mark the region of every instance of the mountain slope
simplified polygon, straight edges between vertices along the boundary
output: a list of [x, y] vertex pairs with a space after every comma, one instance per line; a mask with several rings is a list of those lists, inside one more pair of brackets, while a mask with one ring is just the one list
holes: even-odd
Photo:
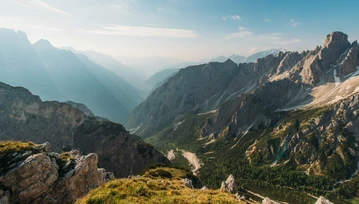
[[[260, 59], [255, 63], [243, 63], [238, 65], [229, 60], [223, 63], [214, 62], [206, 64], [190, 67], [183, 69], [163, 85], [153, 92], [143, 103], [138, 106], [131, 112], [127, 125], [128, 128], [138, 128], [137, 134], [147, 136], [164, 128], [175, 120], [179, 120], [181, 116], [190, 113], [199, 113], [209, 111], [216, 109], [224, 102], [243, 93], [248, 93], [267, 81], [272, 76], [277, 75], [282, 73], [301, 60], [306, 53], [289, 53], [279, 53], [277, 56], [269, 55], [265, 58]], [[166, 112], [166, 114], [161, 115], [161, 111]]]
[[55, 151], [68, 150], [74, 148], [78, 149], [84, 154], [95, 152], [99, 157], [99, 165], [113, 172], [117, 176], [127, 176], [131, 174], [135, 174], [151, 163], [164, 163], [169, 164], [168, 160], [158, 152], [151, 146], [142, 141], [139, 137], [129, 134], [122, 125], [108, 121], [99, 121], [95, 118], [87, 116], [79, 110], [65, 103], [53, 102], [42, 102], [38, 96], [32, 95], [26, 88], [14, 87], [1, 83], [0, 84], [0, 140], [10, 140], [33, 141], [38, 143], [47, 142], [51, 143]]
[[151, 90], [150, 93], [157, 88], [163, 85], [168, 79], [176, 74], [180, 69], [164, 69], [166, 70], [162, 70], [158, 72], [157, 72], [154, 74], [143, 83], [149, 88], [147, 89]]
[[274, 55], [278, 54], [280, 52], [285, 52], [285, 50], [283, 49], [269, 49], [271, 50], [266, 50], [257, 52], [252, 54], [251, 55], [246, 57], [242, 62], [250, 63], [251, 62], [256, 62], [258, 58], [263, 58], [271, 54]]
[[0, 28], [0, 41], [1, 45], [0, 50], [0, 80], [7, 83], [15, 85], [22, 85], [28, 87], [36, 94], [41, 95], [44, 99], [55, 98], [61, 97], [57, 88], [51, 79], [50, 76], [45, 67], [39, 59], [34, 49], [31, 44], [28, 40], [26, 34], [20, 31], [16, 32], [8, 29]]
[[246, 57], [239, 55], [234, 54], [227, 57], [228, 56], [220, 56], [215, 58], [209, 61], [212, 62], [224, 62], [229, 59], [238, 64], [239, 63], [241, 63], [245, 61], [246, 59]]
[[[146, 137], [163, 129], [174, 121], [179, 121], [183, 115], [209, 111], [217, 109], [220, 105], [234, 97], [244, 97], [246, 93], [256, 92], [256, 89], [260, 88], [271, 82], [277, 81], [281, 90], [293, 92], [283, 104], [276, 104], [278, 109], [290, 109], [297, 106], [302, 106], [314, 103], [318, 100], [319, 96], [318, 92], [324, 91], [322, 85], [327, 85], [341, 80], [345, 81], [349, 76], [354, 77], [356, 75], [358, 55], [356, 51], [358, 45], [356, 43], [350, 44], [347, 39], [348, 36], [339, 32], [334, 32], [326, 37], [324, 46], [312, 51], [306, 51], [301, 53], [295, 52], [279, 52], [276, 56], [270, 55], [264, 58], [258, 59], [256, 63], [244, 63], [237, 65], [229, 60], [223, 63], [210, 63], [202, 65], [194, 66], [183, 69], [162, 86], [155, 91], [141, 104], [132, 111], [130, 115], [127, 127], [132, 128], [136, 128], [138, 134]], [[296, 92], [286, 85], [286, 80], [300, 88]], [[354, 88], [348, 88], [348, 92], [342, 93], [341, 97], [347, 96], [351, 93], [356, 91]], [[336, 73], [343, 73], [342, 69], [349, 70], [344, 73], [348, 76], [338, 75]], [[272, 91], [275, 93], [276, 88], [269, 88], [269, 92]], [[346, 62], [347, 66], [342, 65], [346, 59], [352, 63]], [[266, 99], [272, 96], [268, 94], [264, 96]], [[228, 105], [231, 109], [234, 105]], [[312, 89], [316, 91], [311, 92]]]
[[85, 57], [76, 55], [69, 51], [58, 49], [54, 47], [46, 40], [41, 40], [33, 45], [29, 42], [25, 34], [20, 32], [16, 33], [14, 30], [0, 29], [0, 40], [5, 42], [0, 51], [0, 80], [13, 85], [25, 86], [45, 100], [51, 100], [66, 101], [70, 100], [85, 104], [97, 115], [118, 122], [124, 122], [127, 118], [128, 113], [143, 99], [138, 90], [112, 72], [94, 63]]
[[[279, 52], [276, 56], [270, 55], [264, 58], [258, 59], [256, 63], [244, 63], [237, 65], [230, 62], [193, 66], [182, 70], [154, 92], [130, 114], [129, 126], [138, 127], [136, 132], [163, 152], [179, 150], [191, 151], [203, 162], [198, 174], [206, 185], [214, 185], [223, 174], [235, 172], [235, 176], [241, 178], [244, 186], [250, 190], [258, 191], [259, 186], [266, 186], [271, 195], [276, 195], [275, 185], [285, 188], [301, 189], [307, 192], [317, 191], [317, 196], [327, 194], [339, 199], [343, 198], [333, 193], [338, 191], [338, 184], [349, 182], [358, 174], [359, 148], [359, 129], [357, 109], [359, 104], [358, 47], [357, 42], [349, 43], [347, 34], [334, 32], [325, 37], [324, 45], [313, 50], [300, 53], [296, 52]], [[303, 203], [301, 192], [295, 198], [279, 196], [284, 201], [294, 203]], [[345, 203], [342, 199], [337, 203]], [[352, 193], [346, 198], [352, 198]]]
[[145, 79], [145, 75], [141, 75], [141, 72], [135, 68], [127, 66], [123, 64], [111, 56], [98, 52], [92, 50], [84, 51], [75, 50], [74, 48], [70, 47], [66, 47], [63, 49], [69, 50], [74, 53], [77, 54], [81, 54], [86, 56], [93, 62], [109, 70], [114, 73], [115, 73], [122, 78], [127, 81], [132, 85], [138, 88], [142, 88], [142, 83]]

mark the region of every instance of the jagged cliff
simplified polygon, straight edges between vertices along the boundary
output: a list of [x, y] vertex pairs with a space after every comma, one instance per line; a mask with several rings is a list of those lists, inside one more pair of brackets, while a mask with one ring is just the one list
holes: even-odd
[[[311, 51], [297, 52], [279, 52], [276, 56], [270, 55], [264, 58], [258, 59], [256, 63], [244, 63], [236, 64], [229, 60], [222, 63], [211, 63], [190, 67], [180, 70], [177, 74], [156, 90], [141, 104], [131, 112], [127, 126], [142, 137], [147, 137], [159, 132], [175, 121], [179, 122], [189, 115], [218, 109], [223, 111], [223, 106], [234, 108], [240, 104], [241, 99], [250, 95], [266, 100], [272, 100], [271, 95], [276, 94], [277, 100], [282, 100], [280, 103], [275, 103], [276, 108], [286, 110], [316, 102], [320, 96], [319, 92], [330, 92], [329, 88], [334, 91], [336, 87], [330, 87], [325, 89], [320, 86], [338, 83], [343, 83], [356, 76], [359, 64], [358, 45], [356, 41], [351, 44], [348, 40], [348, 36], [341, 32], [334, 32], [325, 37], [324, 45]], [[344, 93], [338, 93], [343, 97], [348, 96], [355, 91], [352, 86]], [[332, 102], [335, 97], [328, 95], [322, 103]], [[239, 125], [250, 126], [251, 122]], [[236, 101], [231, 105], [227, 104], [232, 100]], [[285, 99], [277, 99], [283, 96]]]
[[27, 89], [20, 87], [12, 87], [6, 84], [0, 83], [0, 140], [10, 140], [33, 141], [38, 143], [49, 142], [53, 145], [53, 150], [57, 152], [70, 150], [74, 148], [79, 149], [82, 153], [87, 154], [93, 152], [97, 153], [99, 157], [99, 164], [115, 174], [117, 176], [127, 176], [131, 174], [135, 174], [151, 163], [164, 163], [169, 164], [169, 161], [151, 146], [142, 141], [139, 137], [129, 134], [122, 125], [108, 121], [101, 121], [86, 115], [79, 110], [65, 103], [43, 101], [37, 96], [31, 94]]
[[40, 145], [29, 142], [24, 143], [20, 142], [0, 142], [0, 203], [4, 204], [11, 203], [73, 203], [79, 198], [87, 194], [90, 190], [99, 186], [109, 180], [114, 178], [113, 174], [97, 167], [98, 159], [96, 154], [92, 153], [82, 156], [77, 150], [60, 154], [51, 151], [51, 147], [49, 143], [45, 143]]

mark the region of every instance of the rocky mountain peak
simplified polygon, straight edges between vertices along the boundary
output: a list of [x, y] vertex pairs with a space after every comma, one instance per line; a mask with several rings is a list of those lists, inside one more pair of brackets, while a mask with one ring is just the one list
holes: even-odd
[[34, 43], [34, 45], [36, 48], [43, 49], [50, 49], [55, 48], [48, 40], [42, 39]]
[[22, 45], [29, 45], [30, 43], [26, 34], [27, 33], [25, 33], [21, 31], [16, 31], [12, 29], [0, 28], [0, 41], [2, 44], [3, 45], [9, 45], [13, 44]]
[[337, 47], [345, 46], [349, 46], [350, 44], [348, 40], [348, 35], [347, 35], [342, 32], [336, 31], [337, 32], [333, 32], [327, 35], [324, 41], [324, 43], [323, 47], [328, 47], [332, 46]]
[[358, 45], [358, 43], [356, 39], [351, 45], [352, 47]]

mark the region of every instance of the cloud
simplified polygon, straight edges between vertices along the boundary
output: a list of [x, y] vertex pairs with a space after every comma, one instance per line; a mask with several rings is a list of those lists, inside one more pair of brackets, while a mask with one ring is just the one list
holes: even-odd
[[266, 19], [268, 18], [264, 19], [264, 22], [270, 22], [270, 19]]
[[7, 1], [12, 2], [21, 6], [24, 7], [33, 9], [34, 8], [30, 6], [19, 2], [15, 0], [9, 0]]
[[280, 40], [272, 42], [274, 44], [286, 45], [287, 44], [293, 44], [301, 42], [301, 40], [299, 39], [295, 39], [291, 40]]
[[33, 3], [36, 4], [41, 7], [47, 10], [60, 14], [64, 16], [72, 16], [72, 15], [66, 12], [56, 8], [50, 5], [45, 3], [40, 0], [32, 0]]
[[144, 37], [159, 37], [180, 38], [195, 38], [196, 36], [195, 32], [191, 30], [179, 29], [160, 28], [156, 27], [138, 27], [134, 26], [116, 25], [109, 25], [102, 26], [102, 29], [98, 30], [79, 30], [80, 32], [84, 32], [86, 33], [104, 35], [123, 36]]
[[131, 12], [129, 10], [128, 5], [122, 4], [121, 5], [115, 4], [109, 4], [110, 6], [116, 9], [122, 13], [123, 14], [131, 14]]
[[228, 15], [221, 18], [224, 20], [242, 20], [240, 16], [238, 15]]
[[161, 11], [165, 9], [162, 7], [157, 8], [158, 11]]
[[249, 30], [247, 28], [239, 26], [238, 28], [240, 31]]
[[295, 19], [290, 19], [290, 21], [289, 25], [292, 27], [296, 27], [301, 23], [294, 20]]
[[250, 54], [255, 52], [261, 49], [258, 48], [256, 47], [252, 48], [251, 48], [248, 53], [250, 53]]
[[238, 32], [229, 34], [229, 35], [224, 38], [226, 39], [241, 38], [249, 37], [250, 36], [254, 35], [254, 33], [250, 31], [240, 31]]
[[299, 39], [286, 40], [282, 38], [283, 34], [281, 33], [273, 33], [257, 34], [246, 28], [240, 27], [238, 28], [240, 32], [232, 33], [231, 33], [223, 38], [228, 40], [231, 39], [243, 39], [247, 41], [253, 41], [267, 43], [267, 44], [280, 45], [292, 44], [301, 42], [301, 40]]

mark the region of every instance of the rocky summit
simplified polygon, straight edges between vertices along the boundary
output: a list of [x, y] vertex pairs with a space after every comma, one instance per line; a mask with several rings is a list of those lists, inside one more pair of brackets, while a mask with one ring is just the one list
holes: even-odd
[[77, 149], [83, 154], [95, 153], [98, 155], [99, 165], [114, 173], [118, 177], [123, 177], [140, 172], [143, 168], [152, 163], [161, 163], [170, 164], [170, 162], [150, 145], [145, 143], [138, 137], [129, 133], [122, 125], [88, 116], [78, 109], [71, 106], [65, 103], [42, 101], [39, 97], [34, 95], [26, 89], [21, 87], [13, 87], [0, 82], [0, 140], [9, 140], [32, 141], [37, 143], [50, 142], [55, 152], [68, 151], [72, 149]]
[[51, 147], [49, 143], [40, 144], [40, 145], [29, 142], [0, 142], [0, 204], [15, 203], [72, 203], [79, 198], [87, 194], [90, 190], [99, 186], [109, 180], [114, 178], [113, 174], [97, 167], [98, 161], [98, 156], [93, 153], [86, 155], [82, 155], [76, 150], [59, 154], [55, 152], [51, 152]]

